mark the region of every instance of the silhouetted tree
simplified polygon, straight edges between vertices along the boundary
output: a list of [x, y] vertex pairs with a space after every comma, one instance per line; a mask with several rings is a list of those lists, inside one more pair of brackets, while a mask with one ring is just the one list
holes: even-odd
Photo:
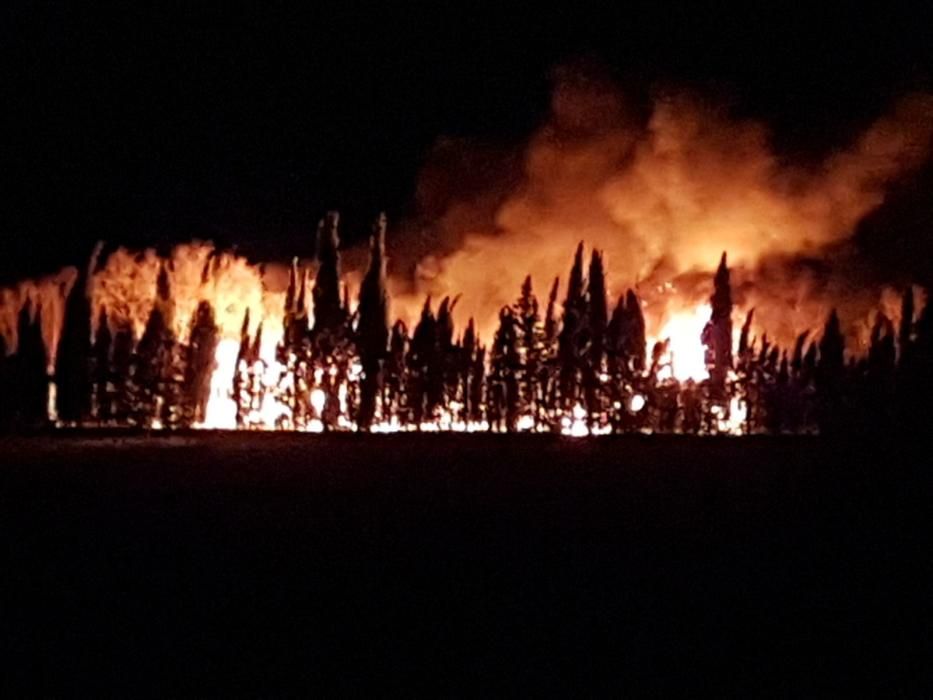
[[211, 379], [216, 366], [215, 355], [219, 340], [217, 327], [214, 320], [213, 310], [208, 302], [201, 300], [192, 318], [190, 340], [188, 345], [184, 384], [186, 389], [183, 400], [185, 421], [188, 425], [205, 421], [208, 401], [210, 397]]
[[364, 429], [369, 429], [376, 411], [376, 401], [382, 387], [382, 370], [389, 338], [388, 317], [388, 303], [385, 285], [386, 266], [384, 255], [386, 220], [384, 213], [377, 221], [370, 242], [370, 258], [369, 267], [361, 285], [359, 304], [359, 317], [357, 336], [362, 374], [358, 425]]
[[859, 378], [863, 384], [861, 397], [863, 425], [867, 430], [886, 432], [891, 428], [895, 407], [895, 382], [897, 351], [894, 325], [884, 314], [879, 312], [871, 332], [868, 357], [864, 363]]
[[625, 323], [621, 334], [624, 354], [629, 370], [633, 373], [640, 373], [645, 369], [647, 348], [646, 333], [646, 326], [641, 303], [633, 290], [629, 289], [626, 294], [626, 306]]
[[561, 405], [565, 410], [573, 406], [578, 399], [581, 358], [585, 350], [585, 342], [587, 303], [583, 270], [583, 243], [581, 242], [576, 251], [569, 278], [567, 294], [565, 298], [562, 325], [558, 338], [558, 359], [560, 367], [560, 391]]
[[521, 357], [520, 384], [520, 413], [531, 416], [536, 424], [542, 420], [541, 412], [544, 400], [544, 391], [547, 387], [546, 352], [546, 343], [545, 330], [540, 318], [538, 302], [532, 288], [532, 276], [528, 275], [523, 283], [520, 296], [513, 307], [517, 320], [519, 335], [518, 345]]
[[145, 328], [132, 359], [132, 375], [129, 387], [130, 399], [130, 410], [137, 425], [148, 425], [155, 419], [162, 421], [167, 415], [168, 407], [165, 403], [167, 385], [170, 378], [175, 340], [171, 326], [172, 320], [172, 306], [167, 268], [162, 263], [157, 277], [156, 298]]
[[133, 424], [132, 398], [129, 391], [130, 373], [133, 361], [133, 354], [136, 344], [134, 329], [126, 322], [118, 324], [113, 335], [110, 357], [109, 380], [107, 384], [110, 401], [112, 418], [119, 424]]
[[417, 425], [431, 417], [433, 406], [429, 405], [428, 396], [429, 391], [428, 384], [432, 367], [436, 361], [436, 320], [430, 306], [430, 297], [428, 297], [422, 309], [421, 316], [414, 330], [406, 361], [408, 376], [406, 386], [408, 405], [411, 411], [411, 419]]
[[435, 354], [435, 360], [430, 367], [429, 376], [429, 402], [433, 414], [433, 408], [441, 406], [448, 407], [450, 401], [456, 398], [459, 385], [459, 366], [460, 352], [453, 339], [454, 327], [452, 314], [459, 297], [452, 299], [446, 297], [439, 306], [435, 326], [436, 335]]
[[490, 388], [489, 406], [490, 422], [500, 430], [504, 429], [509, 432], [516, 430], [519, 410], [519, 393], [518, 376], [521, 370], [521, 363], [518, 347], [517, 321], [510, 307], [504, 307], [499, 313], [499, 324], [492, 347], [489, 382]]
[[91, 313], [88, 284], [100, 247], [99, 243], [90, 259], [88, 267], [82, 270], [67, 299], [60, 346], [56, 361], [57, 411], [60, 419], [67, 422], [79, 422], [91, 416], [92, 389], [90, 372], [91, 366]]
[[404, 410], [406, 382], [410, 374], [406, 365], [406, 357], [408, 350], [407, 328], [403, 322], [399, 320], [392, 326], [389, 344], [389, 351], [385, 368], [384, 394], [383, 403], [386, 414], [398, 416], [399, 420], [407, 422], [411, 416]]
[[842, 414], [843, 397], [842, 392], [845, 367], [844, 360], [844, 338], [842, 334], [839, 319], [835, 309], [833, 309], [824, 327], [823, 335], [819, 344], [819, 358], [816, 369], [816, 384], [818, 395], [818, 421], [821, 432], [832, 432], [838, 429], [844, 421]]
[[9, 421], [16, 426], [27, 427], [36, 427], [46, 423], [47, 407], [48, 377], [46, 371], [46, 352], [41, 333], [39, 310], [32, 301], [27, 301], [20, 311], [18, 318], [18, 346], [16, 354], [6, 358], [8, 377], [7, 411]]
[[549, 293], [544, 323], [544, 331], [542, 361], [540, 372], [540, 392], [542, 404], [550, 410], [557, 408], [558, 402], [560, 366], [559, 355], [559, 336], [560, 324], [557, 315], [557, 297], [559, 289], [559, 277], [555, 277]]
[[710, 298], [711, 317], [703, 331], [703, 342], [707, 349], [706, 363], [710, 376], [710, 384], [713, 399], [722, 400], [729, 371], [732, 369], [732, 323], [731, 316], [733, 307], [729, 272], [724, 251], [714, 278], [714, 291]]
[[112, 416], [110, 398], [108, 389], [112, 340], [106, 308], [101, 307], [96, 330], [92, 345], [91, 359], [92, 401], [92, 415], [101, 421], [108, 421]]
[[591, 423], [595, 423], [603, 419], [605, 406], [601, 380], [605, 370], [605, 344], [607, 328], [607, 311], [605, 274], [602, 255], [594, 249], [591, 258], [587, 281], [587, 291], [588, 303], [587, 316], [588, 344], [584, 380], [587, 409]]
[[339, 214], [331, 211], [319, 225], [317, 235], [317, 256], [319, 264], [313, 292], [314, 333], [319, 334], [323, 332], [337, 333], [347, 317], [340, 293], [339, 241], [338, 232]]

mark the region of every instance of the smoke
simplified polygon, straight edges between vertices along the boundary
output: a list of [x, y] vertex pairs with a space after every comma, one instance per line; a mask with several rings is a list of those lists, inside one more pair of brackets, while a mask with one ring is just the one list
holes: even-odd
[[[417, 319], [425, 297], [461, 296], [455, 312], [461, 328], [473, 316], [484, 339], [491, 339], [500, 307], [514, 300], [528, 272], [539, 295], [567, 271], [579, 240], [602, 251], [607, 264], [610, 299], [634, 286], [644, 301], [649, 336], [673, 313], [705, 301], [711, 290], [712, 271], [722, 251], [728, 251], [739, 311], [755, 307], [756, 329], [787, 345], [801, 330], [818, 328], [831, 308], [838, 308], [851, 338], [864, 340], [875, 308], [896, 308], [886, 281], [872, 266], [850, 242], [860, 222], [880, 206], [898, 181], [916, 171], [928, 159], [933, 133], [933, 95], [915, 94], [904, 97], [848, 144], [815, 162], [795, 163], [775, 151], [765, 124], [733, 115], [726, 107], [681, 90], [658, 93], [645, 109], [631, 104], [613, 84], [590, 72], [558, 70], [549, 117], [522, 147], [480, 146], [463, 140], [441, 139], [425, 166], [417, 190], [418, 219], [389, 230], [391, 315], [410, 322]], [[136, 253], [120, 248], [101, 259], [94, 255], [87, 287], [94, 333], [104, 310], [111, 330], [128, 329], [139, 339], [157, 302], [178, 339], [184, 342], [199, 301], [210, 302], [223, 338], [237, 339], [248, 308], [251, 334], [262, 321], [264, 335], [279, 336], [290, 266], [282, 264], [256, 264], [198, 241], [177, 246], [164, 258], [151, 249]], [[7, 354], [17, 351], [20, 311], [39, 312], [50, 367], [54, 364], [66, 299], [78, 275], [72, 267], [55, 275], [0, 290], [0, 338]], [[355, 293], [366, 261], [347, 252], [344, 284]], [[156, 290], [162, 270], [169, 283], [170, 299], [160, 301]]]
[[[473, 315], [488, 339], [500, 307], [514, 299], [526, 273], [531, 272], [539, 294], [556, 275], [564, 275], [579, 240], [605, 252], [609, 267], [610, 297], [633, 285], [654, 309], [655, 327], [671, 304], [692, 303], [708, 293], [710, 274], [724, 249], [744, 286], [740, 301], [758, 306], [759, 322], [780, 319], [784, 338], [820, 322], [816, 315], [839, 302], [833, 296], [847, 290], [844, 281], [825, 279], [836, 271], [817, 265], [852, 237], [860, 221], [883, 202], [889, 187], [921, 166], [929, 155], [933, 125], [933, 95], [915, 94], [903, 98], [844, 149], [829, 154], [818, 163], [794, 164], [775, 153], [765, 124], [735, 117], [726, 108], [685, 92], [657, 94], [646, 115], [639, 117], [613, 85], [582, 73], [559, 72], [549, 118], [524, 147], [520, 176], [505, 190], [497, 184], [465, 200], [457, 190], [455, 178], [438, 176], [436, 166], [425, 171], [431, 188], [450, 180], [447, 207], [432, 230], [438, 249], [456, 247], [451, 252], [424, 256], [415, 268], [415, 291], [396, 305], [401, 309], [416, 308], [425, 295], [463, 294], [457, 309], [460, 322]], [[793, 303], [789, 319], [778, 310], [789, 300]], [[865, 290], [847, 299], [864, 300]], [[486, 219], [491, 225], [470, 226]], [[875, 305], [879, 290], [871, 290]]]

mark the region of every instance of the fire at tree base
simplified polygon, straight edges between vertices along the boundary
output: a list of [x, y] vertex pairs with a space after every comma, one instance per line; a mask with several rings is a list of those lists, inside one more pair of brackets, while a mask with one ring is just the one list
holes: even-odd
[[[559, 278], [551, 286], [546, 305], [539, 304], [529, 275], [512, 304], [502, 307], [493, 339], [483, 343], [473, 319], [457, 334], [452, 316], [459, 298], [427, 299], [411, 330], [403, 321], [389, 322], [384, 216], [376, 222], [370, 244], [370, 261], [354, 304], [340, 272], [338, 216], [330, 213], [318, 226], [316, 263], [292, 263], [284, 296], [263, 287], [245, 302], [236, 287], [252, 269], [242, 258], [212, 250], [195, 261], [148, 256], [148, 279], [130, 268], [125, 280], [104, 274], [120, 250], [102, 265], [96, 250], [87, 271], [66, 270], [55, 277], [3, 291], [0, 375], [0, 425], [8, 429], [39, 426], [322, 431], [553, 433], [577, 437], [624, 433], [749, 434], [822, 433], [846, 430], [882, 430], [918, 423], [933, 382], [933, 315], [926, 304], [918, 313], [913, 288], [906, 289], [898, 322], [878, 312], [865, 356], [850, 355], [835, 310], [818, 333], [803, 332], [789, 348], [754, 335], [754, 308], [747, 311], [742, 325], [733, 325], [734, 308], [726, 255], [722, 255], [708, 303], [669, 317], [654, 338], [647, 334], [643, 300], [631, 289], [609, 305], [603, 255], [594, 249], [587, 263], [582, 242], [577, 249], [561, 301]], [[134, 285], [143, 303], [133, 307], [123, 285]]]

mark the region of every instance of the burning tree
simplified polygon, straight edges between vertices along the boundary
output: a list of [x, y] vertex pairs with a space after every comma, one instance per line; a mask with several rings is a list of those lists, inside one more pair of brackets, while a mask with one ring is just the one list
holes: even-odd
[[733, 294], [725, 253], [714, 276], [708, 319], [691, 327], [704, 374], [674, 372], [683, 337], [648, 339], [644, 303], [631, 288], [617, 297], [610, 314], [603, 252], [592, 250], [585, 270], [583, 243], [575, 251], [562, 308], [558, 309], [559, 278], [551, 284], [543, 316], [529, 274], [512, 303], [501, 308], [491, 344], [484, 347], [472, 317], [459, 336], [454, 319], [459, 296], [442, 298], [435, 311], [428, 296], [412, 333], [402, 319], [389, 324], [384, 215], [375, 222], [355, 312], [350, 308], [348, 287], [341, 282], [337, 214], [329, 214], [317, 227], [317, 263], [294, 260], [287, 270], [288, 284], [277, 298], [263, 286], [251, 303], [237, 308], [220, 291], [236, 283], [229, 275], [253, 275], [252, 268], [214, 249], [166, 259], [117, 253], [121, 264], [150, 265], [134, 272], [133, 287], [102, 296], [96, 253], [86, 273], [75, 272], [1, 291], [0, 421], [6, 425], [35, 425], [47, 420], [70, 424], [114, 425], [153, 428], [216, 427], [313, 430], [443, 430], [550, 431], [577, 435], [635, 431], [705, 433], [840, 431], [920, 424], [933, 386], [933, 313], [926, 304], [917, 314], [913, 289], [904, 292], [898, 325], [882, 312], [875, 315], [865, 358], [847, 357], [842, 322], [834, 310], [819, 334], [801, 333], [787, 348], [754, 333], [756, 314], [748, 309], [733, 348]]
[[370, 244], [370, 259], [369, 268], [361, 286], [359, 304], [359, 320], [357, 330], [357, 343], [362, 371], [361, 391], [357, 422], [361, 429], [369, 429], [376, 414], [377, 402], [383, 383], [383, 365], [385, 361], [389, 337], [388, 320], [388, 302], [385, 284], [386, 267], [384, 254], [386, 223], [386, 218], [383, 213], [376, 222]]
[[714, 399], [720, 400], [725, 396], [727, 379], [732, 368], [732, 322], [731, 318], [733, 309], [729, 270], [726, 261], [726, 255], [724, 251], [714, 278], [714, 290], [710, 299], [711, 317], [703, 331], [702, 340], [707, 349], [706, 362], [709, 371], [711, 391]]

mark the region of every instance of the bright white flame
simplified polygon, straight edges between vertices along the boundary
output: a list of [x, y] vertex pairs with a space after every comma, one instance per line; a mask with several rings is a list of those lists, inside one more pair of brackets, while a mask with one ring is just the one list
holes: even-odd
[[326, 394], [321, 388], [314, 388], [310, 394], [310, 402], [317, 415], [321, 417], [326, 401]]
[[[671, 364], [671, 373], [658, 373], [662, 379], [672, 377], [679, 381], [693, 380], [700, 381], [707, 379], [709, 375], [706, 367], [705, 348], [702, 342], [702, 332], [711, 315], [711, 307], [707, 304], [702, 304], [693, 309], [676, 312], [668, 317], [657, 336], [658, 341], [668, 340], [668, 355], [663, 359]], [[653, 338], [649, 343], [649, 352], [654, 342]]]
[[576, 404], [572, 410], [572, 418], [568, 416], [564, 416], [561, 421], [561, 434], [574, 437], [584, 437], [590, 434], [586, 421], [586, 411], [580, 404]]
[[642, 410], [645, 405], [646, 401], [645, 397], [641, 394], [635, 394], [630, 397], [629, 403], [629, 409], [632, 413], [636, 413]]
[[720, 430], [737, 435], [742, 434], [744, 425], [747, 417], [747, 404], [737, 396], [733, 396], [730, 401], [729, 413], [728, 418], [720, 422]]
[[204, 421], [196, 426], [201, 428], [214, 429], [235, 429], [237, 406], [232, 394], [233, 377], [236, 370], [236, 362], [239, 352], [239, 342], [231, 339], [222, 339], [218, 344], [215, 354], [216, 366], [211, 376], [210, 393], [206, 408]]

